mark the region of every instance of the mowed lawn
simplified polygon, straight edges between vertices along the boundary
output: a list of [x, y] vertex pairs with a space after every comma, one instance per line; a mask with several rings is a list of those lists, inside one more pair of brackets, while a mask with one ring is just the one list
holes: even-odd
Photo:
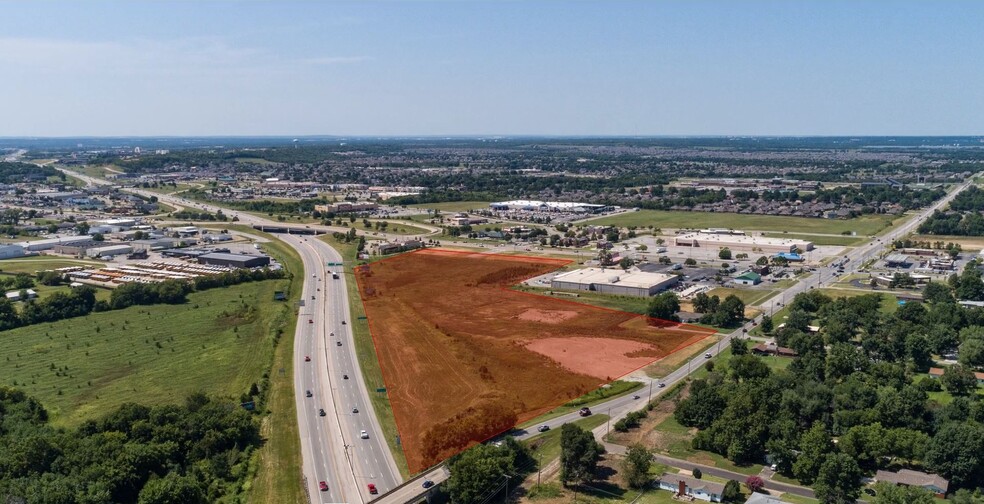
[[4, 371], [0, 382], [15, 386], [42, 401], [56, 425], [70, 426], [104, 414], [126, 402], [137, 402], [142, 404], [179, 403], [194, 391], [237, 398], [255, 382], [259, 383], [263, 372], [271, 365], [274, 332], [291, 313], [289, 304], [272, 302], [274, 291], [286, 289], [287, 280], [268, 280], [190, 294], [187, 304], [140, 306], [4, 331], [0, 354]]
[[64, 258], [40, 257], [11, 259], [0, 261], [0, 272], [12, 274], [25, 273], [32, 275], [39, 271], [78, 266], [91, 267], [96, 267], [110, 265], [111, 263]]
[[641, 210], [581, 222], [581, 224], [643, 227], [652, 226], [660, 228], [698, 228], [725, 227], [742, 230], [781, 231], [795, 231], [801, 233], [839, 234], [846, 231], [853, 231], [860, 235], [872, 235], [891, 225], [893, 221], [893, 216], [877, 215], [864, 216], [852, 219], [831, 219], [723, 213], [673, 211]]

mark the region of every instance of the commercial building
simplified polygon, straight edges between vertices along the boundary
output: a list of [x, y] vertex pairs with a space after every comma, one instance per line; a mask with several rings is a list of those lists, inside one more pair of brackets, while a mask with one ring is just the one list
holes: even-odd
[[756, 285], [761, 283], [762, 276], [758, 274], [750, 271], [742, 274], [738, 276], [733, 279], [734, 283], [741, 285]]
[[98, 247], [88, 248], [85, 253], [90, 257], [106, 257], [133, 253], [134, 248], [130, 245], [126, 244], [113, 244]]
[[9, 291], [5, 293], [6, 300], [13, 302], [22, 301], [28, 299], [33, 299], [37, 297], [37, 293], [32, 289], [27, 289], [23, 291], [23, 293], [27, 296], [22, 298], [22, 290]]
[[371, 202], [341, 202], [330, 205], [315, 205], [313, 210], [323, 213], [339, 213], [362, 212], [374, 210], [378, 208], [378, 204]]
[[638, 271], [640, 270], [625, 271], [618, 269], [586, 268], [571, 271], [557, 275], [551, 281], [551, 288], [557, 289], [600, 292], [606, 294], [635, 296], [642, 297], [651, 296], [678, 283], [680, 278], [676, 275]]
[[79, 236], [72, 236], [47, 239], [25, 242], [20, 242], [19, 245], [27, 251], [38, 251], [51, 250], [57, 245], [76, 245], [88, 242], [92, 240], [91, 236], [85, 235]]
[[722, 248], [728, 248], [732, 250], [753, 251], [759, 251], [767, 253], [775, 253], [782, 252], [791, 253], [797, 250], [806, 251], [813, 250], [813, 243], [805, 240], [782, 238], [775, 238], [729, 233], [711, 233], [700, 231], [679, 236], [675, 238], [675, 245], [680, 246]]
[[697, 479], [683, 474], [679, 474], [663, 473], [658, 482], [659, 488], [668, 491], [674, 492], [676, 496], [682, 499], [697, 499], [710, 502], [721, 502], [721, 497], [724, 490], [724, 484]]
[[503, 211], [514, 210], [527, 211], [550, 212], [591, 213], [601, 213], [606, 211], [610, 211], [613, 207], [605, 205], [570, 202], [547, 202], [535, 200], [509, 200], [511, 201], [495, 202], [490, 204], [490, 209], [494, 211]]
[[25, 251], [23, 246], [17, 245], [0, 245], [0, 260], [25, 256]]
[[201, 264], [235, 267], [236, 268], [250, 268], [268, 266], [271, 259], [267, 256], [240, 254], [217, 252], [213, 252], [197, 256], [197, 260]]
[[911, 265], [911, 261], [910, 261], [908, 256], [904, 254], [891, 254], [886, 257], [885, 262], [888, 267], [907, 267]]

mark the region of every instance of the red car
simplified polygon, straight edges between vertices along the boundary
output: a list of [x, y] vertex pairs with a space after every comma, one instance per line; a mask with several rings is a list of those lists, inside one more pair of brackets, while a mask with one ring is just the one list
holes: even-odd
[[369, 493], [374, 495], [378, 493], [378, 492], [375, 485], [372, 483], [368, 483], [367, 488], [368, 486]]
[[305, 362], [308, 362], [312, 359], [309, 356], [305, 356]]
[[319, 483], [319, 487], [321, 491], [327, 491], [330, 489], [325, 481], [320, 481]]

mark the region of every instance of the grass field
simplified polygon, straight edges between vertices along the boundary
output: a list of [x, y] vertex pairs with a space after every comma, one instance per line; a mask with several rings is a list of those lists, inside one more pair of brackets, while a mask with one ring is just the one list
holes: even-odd
[[75, 266], [104, 266], [108, 264], [104, 262], [70, 259], [68, 258], [39, 256], [37, 257], [10, 259], [0, 261], [0, 272], [13, 274], [20, 273], [34, 274], [38, 271], [54, 269]]
[[872, 235], [888, 227], [893, 221], [892, 216], [874, 215], [845, 220], [764, 215], [729, 214], [700, 212], [641, 210], [581, 222], [581, 224], [644, 227], [652, 225], [664, 229], [721, 227], [723, 221], [729, 227], [742, 230], [755, 230], [779, 232], [793, 230], [803, 233], [839, 234], [845, 231], [853, 231], [860, 235]]
[[[365, 314], [364, 308], [358, 290], [358, 286], [353, 274], [353, 265], [355, 264], [356, 248], [354, 243], [347, 244], [340, 242], [329, 235], [318, 237], [338, 250], [344, 260], [344, 268], [350, 304], [352, 328], [359, 363], [368, 391], [386, 387]], [[371, 392], [370, 397], [388, 446], [403, 477], [407, 477], [409, 473], [406, 457], [401, 447], [394, 444], [398, 432], [391, 404], [387, 395]]]
[[[527, 442], [532, 449], [532, 454], [534, 458], [540, 458], [544, 464], [560, 456], [560, 437], [561, 429], [557, 428], [531, 438]], [[609, 417], [603, 414], [596, 414], [589, 417], [580, 419], [572, 423], [581, 427], [586, 430], [591, 430], [607, 422]]]
[[461, 201], [459, 202], [429, 203], [423, 204], [408, 205], [407, 207], [420, 209], [423, 211], [436, 209], [442, 212], [462, 212], [470, 210], [484, 209], [488, 209], [489, 202], [485, 201]]
[[[622, 296], [601, 294], [593, 292], [586, 292], [566, 293], [566, 291], [560, 291], [546, 288], [532, 287], [523, 285], [514, 287], [516, 290], [538, 294], [606, 308], [618, 310], [632, 313], [645, 314], [647, 311], [650, 299], [646, 298], [631, 296]], [[550, 295], [551, 292], [564, 293]], [[566, 294], [577, 294], [577, 297], [572, 296]]]
[[[380, 219], [370, 219], [371, 222], [387, 222], [387, 227], [384, 232], [388, 234], [407, 235], [420, 235], [429, 233], [430, 231], [424, 228], [412, 225], [404, 221]], [[375, 232], [375, 229], [369, 230], [362, 225], [360, 220], [357, 227], [360, 231]]]
[[283, 304], [255, 301], [272, 299], [274, 290], [282, 290], [287, 282], [279, 279], [191, 294], [187, 304], [134, 307], [5, 331], [0, 357], [5, 366], [4, 381], [40, 399], [50, 411], [54, 424], [70, 426], [112, 410], [124, 402], [152, 404], [181, 402], [191, 393], [202, 389], [219, 396], [239, 397], [269, 366], [273, 351], [272, 339], [275, 327], [289, 308]]
[[722, 300], [730, 295], [735, 295], [747, 305], [752, 306], [760, 304], [776, 295], [779, 291], [768, 289], [744, 289], [721, 287], [717, 287], [707, 292], [709, 296], [717, 295]]
[[864, 236], [834, 236], [824, 235], [802, 234], [774, 232], [763, 233], [763, 236], [770, 237], [792, 239], [807, 240], [819, 246], [855, 246], [863, 243], [869, 239]]

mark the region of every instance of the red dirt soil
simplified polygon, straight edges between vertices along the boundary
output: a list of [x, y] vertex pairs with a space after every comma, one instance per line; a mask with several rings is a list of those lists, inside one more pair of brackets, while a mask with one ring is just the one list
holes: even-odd
[[566, 260], [429, 249], [403, 254], [356, 269], [356, 276], [409, 468], [414, 474], [469, 447], [535, 417], [708, 335], [714, 331], [554, 298], [515, 291], [510, 286], [569, 264]]

